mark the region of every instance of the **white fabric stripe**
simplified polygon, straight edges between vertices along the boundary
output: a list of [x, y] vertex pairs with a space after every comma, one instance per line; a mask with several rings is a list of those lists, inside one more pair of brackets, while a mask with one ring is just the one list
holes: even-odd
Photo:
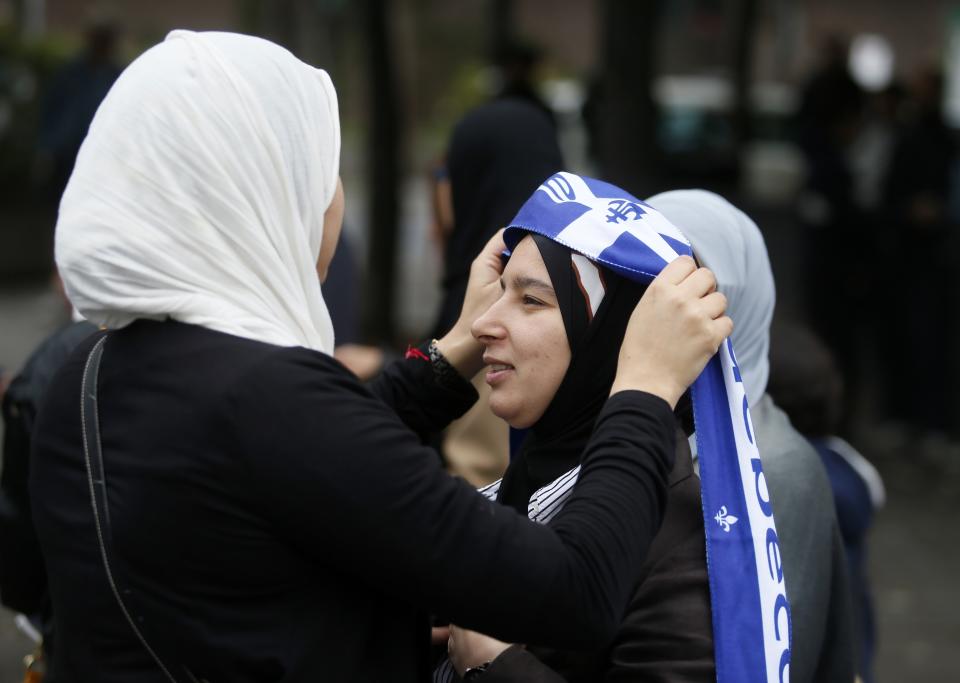
[[595, 316], [606, 291], [597, 266], [584, 256], [578, 253], [572, 253], [571, 258], [578, 275], [578, 279], [583, 290], [587, 297], [591, 313], [591, 318]]
[[480, 489], [477, 491], [488, 499], [488, 500], [495, 501], [502, 483], [502, 479], [500, 479]]
[[579, 476], [580, 466], [577, 466], [547, 485], [536, 491], [531, 497], [528, 506], [528, 516], [533, 520], [540, 523], [547, 523], [563, 506], [572, 493], [573, 488]]
[[[785, 577], [781, 578], [768, 568], [767, 531], [777, 534], [773, 514], [767, 515], [761, 507], [761, 501], [769, 502], [770, 498], [763, 471], [755, 472], [752, 465], [753, 459], [760, 461], [760, 454], [751, 436], [755, 433], [748, 410], [744, 412], [745, 392], [742, 382], [737, 380], [735, 370], [736, 364], [729, 342], [721, 344], [718, 352], [723, 372], [728, 405], [727, 409], [730, 416], [741, 480], [741, 486], [745, 496], [747, 516], [752, 537], [758, 584], [754, 589], [758, 591], [760, 600], [764, 653], [768, 683], [779, 682], [779, 663], [783, 651], [790, 647], [789, 639], [790, 628], [788, 612], [775, 610], [774, 606], [781, 592], [786, 596]], [[707, 466], [701, 451], [701, 471]], [[775, 636], [779, 629], [781, 640]]]
[[439, 666], [435, 669], [433, 677], [433, 683], [453, 683], [456, 679], [456, 675], [451, 661], [448, 658], [443, 660]]
[[550, 490], [546, 491], [542, 488], [535, 493], [531, 498], [540, 504], [541, 509], [548, 505], [559, 496], [561, 496], [575, 484], [578, 478], [579, 470], [579, 465], [558, 479], [550, 486]]
[[567, 482], [566, 478], [572, 474], [575, 475], [579, 466], [568, 471], [550, 483], [545, 485], [536, 491], [531, 497], [532, 499], [538, 496], [543, 496], [552, 494], [556, 489], [564, 486]]

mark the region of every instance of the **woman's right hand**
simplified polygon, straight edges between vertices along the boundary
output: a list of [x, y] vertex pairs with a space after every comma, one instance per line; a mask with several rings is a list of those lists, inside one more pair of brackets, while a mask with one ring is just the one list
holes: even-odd
[[724, 340], [733, 331], [733, 322], [725, 313], [727, 301], [723, 294], [716, 291], [716, 278], [709, 269], [697, 267], [693, 259], [682, 255], [666, 266], [650, 285], [637, 305], [628, 324], [619, 355], [618, 367], [611, 394], [625, 390], [641, 390], [661, 397], [673, 408], [682, 394], [696, 378]]
[[500, 229], [488, 242], [472, 263], [468, 283], [460, 316], [452, 329], [438, 341], [438, 346], [442, 354], [465, 378], [470, 379], [482, 369], [483, 365], [482, 359], [483, 347], [473, 336], [471, 329], [474, 321], [490, 308], [502, 294], [500, 280], [504, 267], [501, 255], [506, 248], [503, 238], [504, 230]]

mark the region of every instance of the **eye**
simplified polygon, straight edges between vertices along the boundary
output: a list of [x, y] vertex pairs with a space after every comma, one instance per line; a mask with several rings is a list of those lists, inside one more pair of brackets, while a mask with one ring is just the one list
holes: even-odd
[[522, 299], [523, 304], [526, 305], [537, 306], [541, 306], [545, 303], [529, 295], [524, 295]]

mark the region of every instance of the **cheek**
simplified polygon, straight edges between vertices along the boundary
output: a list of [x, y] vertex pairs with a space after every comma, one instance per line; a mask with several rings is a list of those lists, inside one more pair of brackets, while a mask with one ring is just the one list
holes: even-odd
[[521, 408], [532, 424], [540, 419], [554, 398], [569, 365], [570, 355], [566, 340], [565, 334], [562, 329], [540, 336], [539, 344], [530, 349], [528, 366], [532, 372], [525, 378]]

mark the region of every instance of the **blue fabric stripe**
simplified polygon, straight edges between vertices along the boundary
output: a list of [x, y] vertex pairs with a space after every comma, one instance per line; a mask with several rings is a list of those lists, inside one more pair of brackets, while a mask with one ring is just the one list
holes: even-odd
[[[752, 535], [742, 482], [720, 358], [717, 354], [709, 362], [692, 388], [701, 483], [701, 493], [707, 542], [707, 558], [711, 597], [717, 672], [717, 680], [744, 683], [766, 681], [766, 668], [759, 588]], [[739, 519], [727, 532], [722, 531], [713, 516], [723, 505], [729, 513]]]

